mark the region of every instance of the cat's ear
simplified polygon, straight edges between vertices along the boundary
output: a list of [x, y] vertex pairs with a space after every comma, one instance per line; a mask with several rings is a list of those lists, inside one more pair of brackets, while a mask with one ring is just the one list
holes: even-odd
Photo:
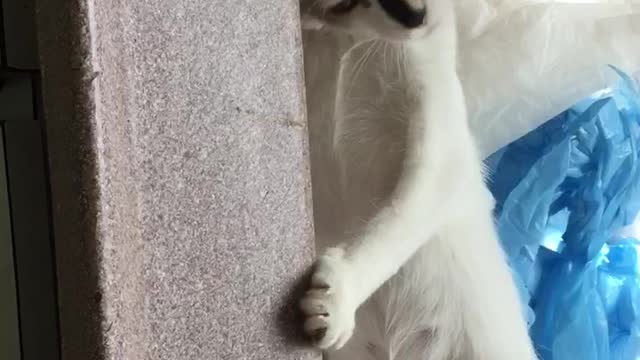
[[303, 13], [301, 16], [301, 25], [303, 30], [319, 30], [323, 28], [325, 24], [324, 23], [324, 22], [312, 15]]
[[303, 30], [318, 30], [324, 27], [324, 23], [318, 16], [319, 13], [322, 13], [325, 8], [326, 4], [324, 2], [327, 0], [300, 0], [301, 26]]

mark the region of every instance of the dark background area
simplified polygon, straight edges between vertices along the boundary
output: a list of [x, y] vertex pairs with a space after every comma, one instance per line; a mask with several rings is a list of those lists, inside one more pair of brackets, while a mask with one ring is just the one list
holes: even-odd
[[49, 211], [49, 192], [40, 83], [41, 78], [37, 48], [34, 0], [2, 0], [0, 12], [0, 343], [0, 358], [4, 360], [59, 360], [54, 260]]

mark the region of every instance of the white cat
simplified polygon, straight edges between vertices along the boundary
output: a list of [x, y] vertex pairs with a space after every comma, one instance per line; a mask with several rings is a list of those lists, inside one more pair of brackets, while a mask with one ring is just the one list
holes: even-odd
[[301, 0], [304, 31], [305, 70], [309, 119], [314, 210], [317, 242], [322, 254], [316, 264], [309, 289], [300, 304], [305, 316], [305, 330], [333, 360], [535, 360], [518, 296], [495, 232], [492, 218], [493, 200], [484, 183], [482, 164], [468, 129], [464, 97], [456, 71], [456, 25], [452, 0]]

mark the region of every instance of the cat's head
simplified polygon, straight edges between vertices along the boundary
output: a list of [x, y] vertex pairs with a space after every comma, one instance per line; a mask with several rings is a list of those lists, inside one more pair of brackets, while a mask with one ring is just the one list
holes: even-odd
[[423, 36], [429, 32], [429, 28], [437, 24], [442, 16], [449, 16], [443, 9], [451, 0], [301, 0], [302, 12], [306, 27], [316, 28], [329, 27], [365, 37], [400, 41]]

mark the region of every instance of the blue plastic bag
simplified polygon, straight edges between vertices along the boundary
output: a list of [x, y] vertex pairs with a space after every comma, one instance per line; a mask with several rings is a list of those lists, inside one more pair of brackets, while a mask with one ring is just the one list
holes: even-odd
[[620, 85], [581, 102], [493, 155], [487, 160], [491, 173], [490, 187], [497, 201], [496, 214], [498, 231], [526, 308], [531, 334], [540, 357], [545, 360], [640, 360], [640, 243], [635, 239], [620, 239], [615, 236], [616, 231], [632, 222], [640, 210], [640, 93], [633, 79], [618, 71], [622, 79]]

